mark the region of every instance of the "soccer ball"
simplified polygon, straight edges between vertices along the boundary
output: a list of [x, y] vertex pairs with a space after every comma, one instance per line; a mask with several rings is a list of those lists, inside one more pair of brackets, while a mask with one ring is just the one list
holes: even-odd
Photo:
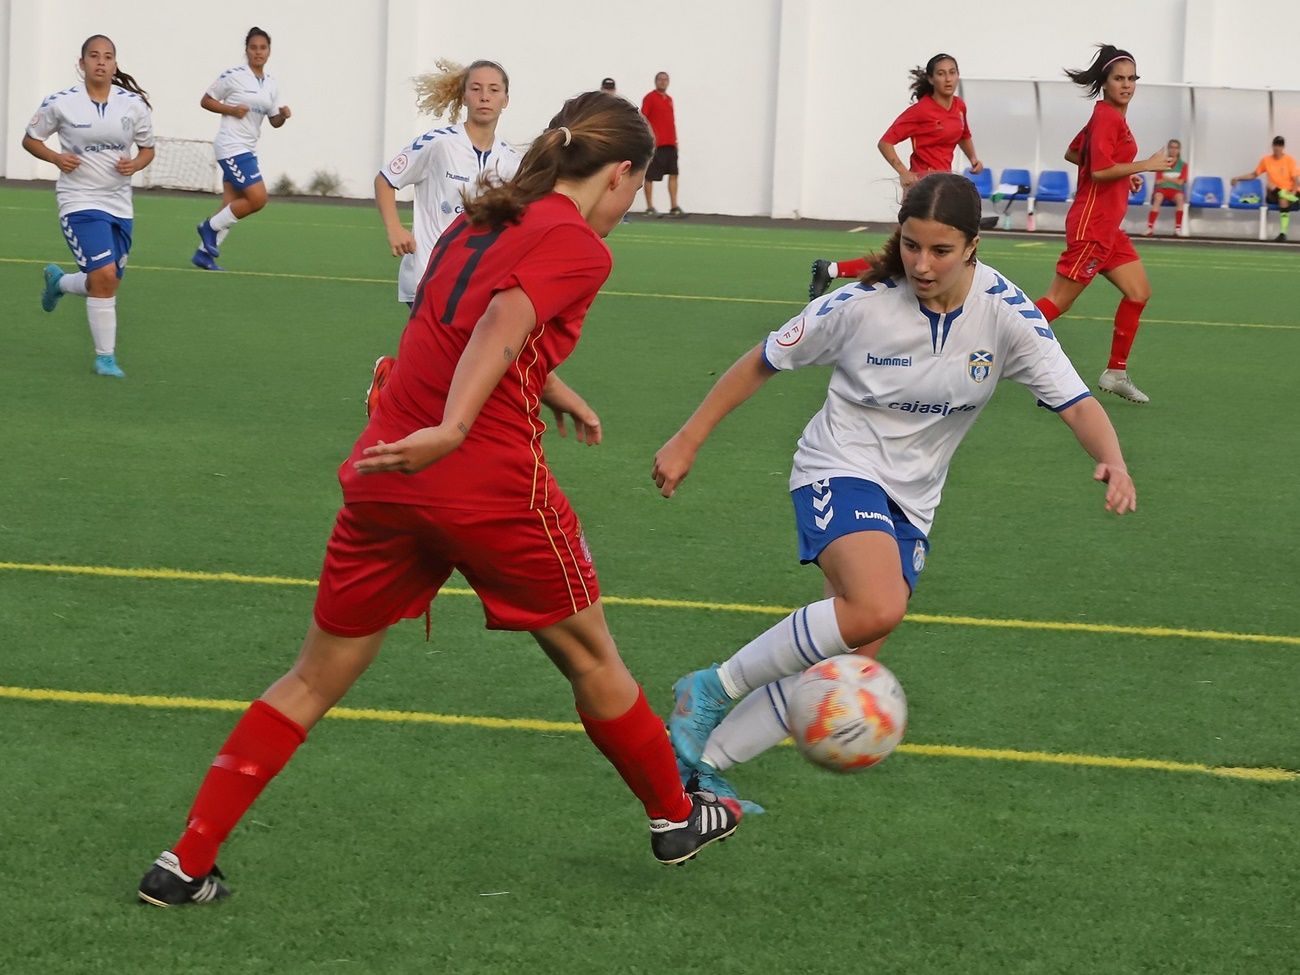
[[869, 768], [886, 758], [900, 742], [906, 730], [907, 708], [905, 694], [896, 677], [882, 664], [866, 656], [845, 653], [822, 661], [802, 673], [788, 703], [788, 719], [791, 733], [799, 750], [810, 762], [832, 771], [849, 772]]

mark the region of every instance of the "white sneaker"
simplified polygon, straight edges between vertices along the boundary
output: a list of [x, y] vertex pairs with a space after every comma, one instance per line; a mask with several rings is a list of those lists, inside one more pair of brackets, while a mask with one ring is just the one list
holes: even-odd
[[1149, 397], [1145, 394], [1132, 382], [1126, 370], [1107, 369], [1101, 375], [1098, 381], [1099, 388], [1133, 402], [1141, 404], [1149, 402]]

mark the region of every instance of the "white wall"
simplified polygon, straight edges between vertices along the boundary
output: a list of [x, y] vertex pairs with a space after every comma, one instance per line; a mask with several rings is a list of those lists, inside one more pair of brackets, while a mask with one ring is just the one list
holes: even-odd
[[[671, 72], [681, 146], [682, 204], [690, 211], [843, 219], [889, 219], [896, 206], [896, 187], [874, 144], [908, 100], [907, 71], [941, 49], [957, 55], [966, 78], [1060, 78], [1062, 66], [1084, 66], [1095, 42], [1110, 41], [1136, 51], [1143, 80], [1251, 87], [1298, 87], [1297, 47], [1270, 42], [1234, 0], [1089, 0], [1086, 29], [1079, 26], [1078, 3], [941, 0], [918, 4], [836, 0], [662, 0], [647, 7], [641, 0], [549, 0], [495, 0], [484, 13], [460, 0], [357, 0], [328, 6], [313, 0], [263, 0], [248, 24], [199, 5], [147, 0], [111, 5], [98, 0], [0, 0], [0, 176], [53, 179], [54, 169], [25, 154], [19, 145], [26, 122], [45, 95], [73, 83], [80, 41], [95, 32], [114, 38], [121, 63], [150, 93], [160, 136], [211, 139], [217, 119], [197, 107], [202, 92], [220, 71], [241, 61], [243, 33], [255, 22], [273, 35], [272, 70], [295, 117], [280, 131], [267, 128], [258, 154], [271, 181], [283, 173], [304, 184], [317, 168], [338, 173], [349, 195], [370, 196], [374, 172], [400, 145], [432, 124], [415, 113], [409, 79], [442, 55], [465, 62], [482, 56], [502, 62], [511, 73], [512, 101], [499, 130], [510, 141], [526, 142], [542, 128], [564, 99], [612, 74], [625, 95], [638, 102], [659, 69]], [[975, 146], [993, 166], [1012, 165], [993, 138], [1005, 107], [993, 96], [970, 99]], [[1079, 98], [1061, 128], [1081, 126], [1089, 110]], [[1277, 119], [1279, 126], [1300, 122], [1299, 109]], [[1133, 110], [1135, 130], [1142, 114], [1141, 92]], [[1300, 146], [1300, 130], [1284, 132]]]

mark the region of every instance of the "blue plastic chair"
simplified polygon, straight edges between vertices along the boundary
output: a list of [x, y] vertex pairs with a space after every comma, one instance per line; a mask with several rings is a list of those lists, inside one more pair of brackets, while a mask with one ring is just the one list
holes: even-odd
[[1264, 192], [1262, 182], [1258, 179], [1248, 179], [1230, 186], [1228, 201], [1228, 207], [1235, 209], [1257, 210], [1264, 203]]
[[1128, 204], [1131, 206], [1145, 204], [1148, 189], [1146, 176], [1143, 174], [1136, 174], [1141, 185], [1136, 190], [1132, 190], [1128, 199]]
[[1219, 208], [1224, 205], [1226, 197], [1222, 178], [1211, 176], [1198, 176], [1193, 178], [1188, 197], [1188, 204], [1194, 208]]
[[1037, 202], [1066, 202], [1070, 196], [1070, 185], [1068, 173], [1062, 170], [1046, 170], [1040, 172], [1035, 197]]
[[964, 175], [974, 184], [981, 198], [988, 199], [991, 195], [993, 191], [993, 175], [991, 170], [986, 167], [978, 174], [973, 174], [969, 168], [964, 171]]
[[1025, 191], [1002, 197], [1003, 200], [1027, 200], [1031, 193], [1032, 181], [1028, 170], [1020, 168], [1007, 168], [1002, 171], [999, 185], [1008, 184], [1026, 187]]

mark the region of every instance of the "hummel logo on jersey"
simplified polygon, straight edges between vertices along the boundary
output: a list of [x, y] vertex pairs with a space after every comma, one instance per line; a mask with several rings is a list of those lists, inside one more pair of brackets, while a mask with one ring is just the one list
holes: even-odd
[[469, 183], [469, 177], [451, 173], [449, 170], [446, 174], [446, 178], [457, 181]]
[[893, 528], [894, 524], [893, 520], [883, 513], [876, 511], [866, 511], [854, 510], [855, 520], [874, 520], [884, 522]]
[[911, 356], [903, 357], [878, 357], [868, 351], [866, 359], [867, 365], [872, 365], [898, 367], [911, 367], [913, 363]]

